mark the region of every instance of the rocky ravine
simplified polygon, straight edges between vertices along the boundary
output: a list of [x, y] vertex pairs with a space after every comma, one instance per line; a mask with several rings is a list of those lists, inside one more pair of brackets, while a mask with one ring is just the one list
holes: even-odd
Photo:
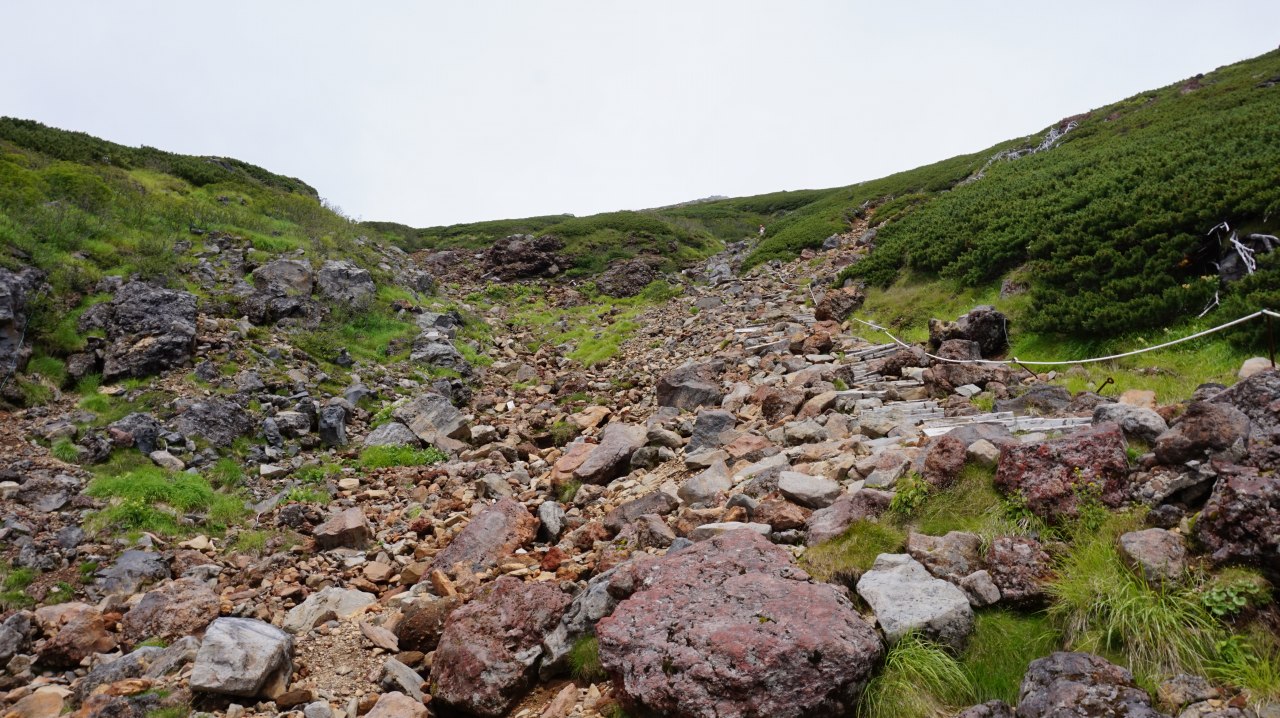
[[[71, 400], [5, 415], [0, 423], [0, 536], [7, 561], [40, 576], [30, 590], [46, 596], [68, 583], [71, 600], [5, 613], [0, 629], [0, 687], [6, 716], [139, 716], [178, 705], [220, 715], [301, 713], [310, 718], [446, 715], [533, 716], [663, 715], [732, 718], [830, 716], [849, 710], [893, 643], [913, 630], [943, 644], [962, 647], [973, 628], [975, 608], [1040, 601], [1051, 559], [1034, 537], [994, 537], [985, 552], [974, 534], [912, 535], [905, 554], [882, 554], [867, 572], [839, 584], [816, 581], [797, 562], [808, 548], [887, 511], [897, 487], [913, 473], [944, 492], [967, 461], [996, 466], [995, 484], [1045, 522], [1069, 520], [1089, 495], [1107, 506], [1147, 503], [1156, 526], [1123, 537], [1124, 555], [1150, 580], [1176, 580], [1196, 547], [1212, 565], [1242, 563], [1280, 574], [1279, 373], [1260, 370], [1231, 388], [1205, 387], [1183, 407], [1157, 407], [1149, 396], [1072, 395], [1022, 371], [930, 361], [918, 351], [868, 343], [850, 334], [847, 319], [860, 303], [858, 290], [810, 291], [799, 282], [816, 274], [815, 288], [861, 251], [852, 237], [836, 237], [828, 252], [734, 277], [735, 247], [682, 278], [684, 295], [646, 310], [620, 356], [592, 369], [573, 364], [554, 346], [533, 351], [499, 306], [490, 311], [492, 367], [472, 367], [457, 348], [459, 315], [404, 306], [421, 328], [409, 361], [453, 374], [428, 385], [391, 366], [356, 362], [349, 387], [328, 391], [320, 368], [281, 332], [246, 346], [261, 328], [307, 325], [321, 298], [354, 303], [376, 291], [368, 273], [348, 263], [277, 259], [238, 282], [233, 250], [202, 260], [199, 271], [238, 295], [243, 319], [210, 314], [189, 294], [133, 282], [107, 287], [115, 298], [81, 320], [105, 337], [69, 365], [113, 378], [146, 377], [172, 399], [95, 431]], [[248, 470], [252, 516], [225, 541], [184, 515], [185, 535], [120, 537], [87, 521], [112, 500], [85, 494], [92, 464], [136, 450], [172, 470], [204, 471], [230, 454]], [[1016, 716], [1163, 716], [1127, 670], [1089, 654], [1056, 653], [1034, 662], [1025, 675]], [[321, 503], [291, 499], [306, 467], [352, 459], [366, 445], [446, 449], [450, 460], [430, 466], [344, 469], [320, 478]], [[970, 359], [1001, 350], [987, 311], [938, 327], [938, 354]], [[460, 298], [484, 286], [486, 273], [512, 263], [454, 253], [420, 261]], [[1251, 715], [1207, 686], [1168, 711], [1197, 716]], [[521, 276], [556, 273], [553, 247], [516, 237]], [[606, 679], [568, 679], [575, 646], [594, 635]], [[388, 250], [404, 284], [429, 289], [432, 277]], [[74, 440], [77, 465], [56, 460], [43, 445], [60, 437]], [[1014, 709], [998, 702], [968, 709], [966, 716], [1013, 716]], [[1125, 443], [1136, 438], [1153, 448], [1131, 469]], [[268, 532], [260, 548], [230, 540], [251, 528]], [[592, 394], [598, 403], [563, 408], [574, 394]], [[547, 293], [571, 304], [574, 290], [554, 284]], [[978, 410], [974, 396], [994, 400], [996, 413]], [[554, 429], [578, 438], [557, 447]], [[1203, 507], [1193, 527], [1181, 519]]]

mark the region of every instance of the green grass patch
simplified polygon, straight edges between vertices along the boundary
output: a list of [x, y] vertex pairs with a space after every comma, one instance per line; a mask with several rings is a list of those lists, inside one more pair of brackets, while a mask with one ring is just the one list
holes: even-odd
[[837, 583], [849, 583], [868, 570], [881, 553], [899, 553], [905, 550], [906, 531], [890, 523], [867, 520], [855, 521], [844, 533], [807, 549], [799, 560], [801, 567], [818, 580]]
[[68, 463], [74, 463], [79, 457], [79, 452], [75, 444], [69, 439], [64, 437], [57, 440], [50, 446], [50, 453], [59, 460]]
[[449, 456], [439, 449], [434, 447], [430, 447], [423, 449], [405, 446], [374, 446], [363, 449], [357, 462], [361, 468], [368, 469], [402, 466], [427, 466], [445, 461]]
[[882, 670], [872, 678], [862, 695], [858, 706], [857, 715], [861, 718], [929, 718], [940, 715], [949, 715], [971, 703], [974, 689], [970, 676], [945, 647], [924, 639], [914, 632], [901, 638], [887, 653]]
[[201, 530], [219, 533], [248, 514], [243, 501], [237, 497], [215, 491], [205, 478], [192, 474], [171, 472], [152, 466], [135, 468], [123, 473], [93, 479], [85, 491], [87, 495], [109, 502], [108, 506], [94, 516], [90, 523], [97, 528], [125, 531], [145, 531], [169, 536], [189, 533], [192, 527], [184, 526], [184, 517], [194, 515]]
[[286, 492], [284, 499], [284, 503], [300, 503], [327, 504], [330, 499], [330, 495], [325, 491], [319, 488], [311, 487], [295, 487]]
[[582, 486], [582, 482], [575, 480], [569, 480], [559, 488], [557, 496], [561, 503], [571, 503], [579, 490]]
[[217, 460], [208, 470], [208, 477], [214, 486], [224, 489], [231, 489], [241, 485], [245, 477], [244, 470], [236, 459], [229, 457], [224, 457]]
[[988, 609], [977, 612], [974, 630], [960, 659], [963, 668], [973, 688], [973, 703], [980, 703], [999, 699], [1016, 706], [1021, 684], [1027, 667], [1031, 661], [1050, 654], [1061, 645], [1061, 636], [1043, 613], [1023, 614], [1004, 609]]
[[598, 639], [594, 636], [586, 636], [577, 640], [572, 647], [567, 657], [571, 674], [575, 679], [594, 683], [603, 681], [608, 677], [600, 662]]
[[1120, 534], [1141, 527], [1136, 513], [1111, 516], [1096, 532], [1078, 532], [1071, 550], [1055, 563], [1056, 576], [1047, 586], [1052, 602], [1047, 612], [1072, 650], [1082, 650], [1110, 657], [1151, 681], [1181, 672], [1202, 673], [1217, 641], [1224, 637], [1221, 629], [1194, 589], [1184, 585], [1150, 584], [1124, 564], [1115, 545]]

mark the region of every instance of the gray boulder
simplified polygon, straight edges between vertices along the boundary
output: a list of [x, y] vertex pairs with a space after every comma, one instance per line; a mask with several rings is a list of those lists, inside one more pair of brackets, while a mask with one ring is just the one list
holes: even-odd
[[911, 631], [920, 631], [926, 638], [957, 648], [961, 648], [974, 626], [974, 615], [966, 594], [950, 582], [935, 578], [921, 564], [905, 554], [881, 554], [870, 569], [857, 582], [857, 592], [871, 606], [888, 641], [892, 644]]
[[300, 604], [291, 609], [286, 616], [283, 625], [284, 630], [294, 634], [308, 631], [318, 623], [331, 618], [346, 618], [377, 601], [377, 596], [363, 591], [333, 587], [328, 587], [310, 595]]
[[787, 498], [795, 503], [809, 508], [818, 509], [828, 507], [839, 497], [842, 490], [840, 484], [829, 479], [792, 471], [782, 471], [778, 479], [778, 489]]
[[1092, 422], [1096, 424], [1111, 422], [1118, 424], [1127, 438], [1137, 439], [1150, 444], [1168, 429], [1168, 425], [1160, 415], [1152, 409], [1119, 403], [1110, 403], [1097, 406], [1094, 411]]
[[267, 263], [253, 270], [251, 276], [254, 287], [260, 291], [279, 291], [297, 295], [311, 295], [315, 284], [315, 274], [308, 261], [280, 259]]
[[323, 407], [319, 412], [318, 431], [319, 437], [324, 446], [333, 447], [343, 446], [347, 443], [347, 439], [345, 426], [347, 413], [344, 407], [337, 405], [331, 405]]
[[211, 622], [198, 652], [189, 681], [190, 688], [195, 691], [252, 698], [260, 696], [273, 697], [286, 691], [293, 669], [292, 661], [293, 639], [289, 634], [267, 623], [255, 619], [223, 617]]
[[1136, 684], [1130, 672], [1095, 655], [1084, 653], [1058, 652], [1031, 662], [1022, 682], [1016, 714], [1018, 718], [1055, 718], [1071, 716], [1095, 716], [1113, 718], [1163, 718], [1151, 705], [1150, 696]]
[[473, 372], [472, 368], [462, 355], [453, 345], [430, 332], [421, 335], [414, 341], [410, 356], [410, 360], [416, 363], [431, 367], [455, 371], [464, 376], [470, 376]]
[[165, 289], [143, 282], [131, 282], [122, 287], [102, 312], [108, 341], [105, 351], [102, 378], [108, 382], [127, 377], [144, 377], [182, 365], [191, 359], [195, 348], [196, 330], [196, 297], [188, 292]]
[[406, 425], [420, 440], [430, 444], [449, 443], [441, 440], [450, 439], [457, 441], [465, 440], [470, 433], [466, 417], [445, 397], [439, 394], [427, 392], [418, 396], [407, 403], [396, 408], [393, 412], [393, 417]]
[[107, 426], [107, 435], [116, 447], [135, 447], [144, 454], [149, 454], [159, 448], [159, 438], [163, 429], [161, 424], [152, 415], [144, 413], [131, 413]]
[[36, 270], [28, 268], [16, 273], [0, 267], [0, 377], [5, 377], [24, 368], [31, 355], [30, 343], [23, 340], [27, 322], [25, 314], [29, 298], [33, 295], [42, 275]]
[[413, 431], [402, 423], [391, 421], [375, 428], [367, 435], [363, 442], [363, 446], [407, 446], [416, 447], [422, 444]]
[[573, 647], [581, 638], [594, 636], [596, 623], [613, 612], [618, 600], [609, 593], [609, 585], [617, 569], [613, 568], [591, 579], [584, 590], [579, 592], [561, 618], [560, 622], [543, 640], [543, 660], [539, 669], [540, 678], [546, 680], [566, 671], [568, 667], [568, 657]]
[[686, 453], [694, 453], [705, 447], [718, 447], [724, 444], [721, 438], [722, 433], [733, 429], [736, 424], [736, 417], [730, 412], [716, 409], [699, 411], [693, 429], [692, 434], [686, 448]]
[[718, 495], [729, 490], [732, 484], [725, 461], [717, 461], [711, 467], [688, 479], [679, 487], [677, 494], [680, 500], [690, 505], [702, 505], [715, 500]]
[[686, 364], [672, 371], [660, 378], [656, 388], [658, 405], [674, 407], [686, 410], [693, 410], [703, 406], [718, 406], [723, 398], [723, 392], [716, 378], [719, 368], [713, 364]]
[[574, 471], [575, 478], [585, 483], [598, 484], [606, 484], [625, 472], [628, 467], [632, 454], [645, 445], [647, 432], [644, 426], [611, 422], [601, 433], [598, 443], [583, 462]]
[[1185, 571], [1187, 551], [1182, 539], [1178, 534], [1159, 528], [1153, 528], [1126, 533], [1119, 538], [1120, 553], [1125, 560], [1148, 581], [1155, 583], [1179, 580]]
[[144, 585], [161, 581], [171, 576], [169, 568], [163, 556], [154, 552], [138, 550], [127, 550], [120, 554], [112, 565], [99, 571], [97, 586], [105, 595], [131, 595], [138, 592]]
[[185, 436], [203, 438], [216, 447], [227, 447], [237, 438], [247, 434], [254, 429], [255, 423], [251, 415], [237, 403], [217, 397], [209, 397], [189, 404], [172, 422], [174, 429]]
[[376, 287], [371, 274], [366, 270], [347, 260], [329, 260], [323, 264], [317, 276], [316, 287], [320, 295], [330, 300], [344, 304], [357, 306], [366, 303], [376, 292]]

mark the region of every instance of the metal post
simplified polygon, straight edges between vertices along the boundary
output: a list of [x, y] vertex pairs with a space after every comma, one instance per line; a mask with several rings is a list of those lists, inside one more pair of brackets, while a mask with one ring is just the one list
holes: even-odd
[[1269, 352], [1269, 356], [1272, 369], [1276, 369], [1275, 356], [1275, 343], [1273, 329], [1273, 318], [1270, 313], [1266, 315], [1267, 324]]

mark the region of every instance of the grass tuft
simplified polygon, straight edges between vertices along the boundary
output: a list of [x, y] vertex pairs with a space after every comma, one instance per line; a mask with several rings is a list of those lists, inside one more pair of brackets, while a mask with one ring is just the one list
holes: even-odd
[[607, 676], [600, 662], [598, 639], [594, 636], [586, 636], [577, 640], [568, 654], [568, 661], [571, 673], [575, 679], [594, 683], [606, 680]]
[[871, 567], [878, 555], [885, 553], [899, 553], [905, 549], [906, 532], [899, 527], [886, 523], [867, 520], [853, 522], [843, 534], [809, 548], [800, 559], [801, 566], [817, 580], [829, 582], [847, 582], [854, 580]]
[[439, 449], [434, 447], [420, 449], [404, 446], [374, 446], [362, 449], [358, 462], [360, 467], [367, 469], [403, 466], [428, 466], [448, 460], [448, 455]]
[[941, 645], [926, 640], [913, 632], [900, 639], [887, 653], [882, 671], [870, 681], [861, 698], [858, 711], [859, 718], [928, 718], [951, 713], [971, 703], [974, 692], [972, 681], [962, 665]]

